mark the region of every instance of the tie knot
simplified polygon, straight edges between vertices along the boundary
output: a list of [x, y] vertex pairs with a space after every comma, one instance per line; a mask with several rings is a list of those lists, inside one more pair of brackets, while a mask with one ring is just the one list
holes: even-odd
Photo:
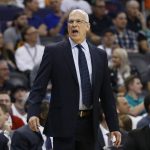
[[84, 47], [80, 44], [78, 44], [75, 46], [79, 49], [82, 49]]

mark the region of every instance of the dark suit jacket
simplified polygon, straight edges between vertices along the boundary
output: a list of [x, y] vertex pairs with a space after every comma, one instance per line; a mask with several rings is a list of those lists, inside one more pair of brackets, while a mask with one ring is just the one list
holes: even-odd
[[3, 133], [0, 133], [0, 150], [9, 150], [7, 145], [8, 141], [8, 140], [4, 135]]
[[11, 141], [11, 150], [42, 150], [43, 140], [41, 134], [37, 132], [34, 132], [30, 129], [28, 125], [26, 125], [20, 128], [15, 131], [14, 131]]
[[136, 129], [130, 132], [129, 132], [126, 143], [125, 142], [124, 150], [150, 150], [150, 130], [149, 126], [146, 126], [140, 129]]
[[[51, 80], [52, 84], [51, 99], [50, 108], [47, 121], [45, 127], [45, 131], [44, 131], [47, 136], [58, 137], [66, 137], [73, 136], [77, 119], [79, 108], [79, 87], [73, 57], [69, 40], [64, 41], [60, 42], [47, 47], [46, 47], [42, 61], [39, 70], [32, 88], [28, 99], [29, 105], [28, 114], [28, 118], [34, 115], [38, 115], [40, 112], [40, 105], [44, 95], [45, 95], [45, 91], [49, 80]], [[118, 124], [117, 115], [115, 106], [115, 102], [111, 88], [109, 80], [108, 68], [107, 63], [107, 56], [105, 52], [101, 50], [90, 44], [89, 43], [89, 48], [91, 56], [92, 72], [92, 91], [93, 97], [92, 95], [93, 101], [93, 127], [95, 135], [97, 135], [98, 128], [99, 122], [99, 98], [101, 98], [102, 105], [106, 118], [109, 127], [111, 131], [114, 130], [118, 130]]]

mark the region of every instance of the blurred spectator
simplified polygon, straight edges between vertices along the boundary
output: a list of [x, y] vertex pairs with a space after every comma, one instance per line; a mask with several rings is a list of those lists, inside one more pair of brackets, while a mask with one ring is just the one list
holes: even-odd
[[135, 116], [141, 115], [141, 114], [145, 113], [145, 110], [143, 102], [143, 98], [141, 97], [140, 96], [142, 92], [142, 88], [143, 86], [139, 77], [134, 75], [132, 75], [126, 79], [125, 84], [127, 92], [125, 96], [131, 108], [132, 115]]
[[[9, 113], [7, 108], [4, 104], [0, 104], [0, 149], [3, 150], [9, 150], [9, 146], [10, 140], [9, 142], [10, 137], [10, 133], [11, 129], [10, 128], [7, 124], [6, 122], [8, 119]], [[4, 133], [5, 131], [5, 135]]]
[[18, 150], [16, 149], [21, 150], [21, 149], [28, 150], [34, 150], [32, 149], [38, 150], [36, 149], [42, 150], [40, 149], [45, 150], [52, 150], [52, 147], [48, 149], [47, 148], [46, 140], [46, 136], [44, 135], [42, 129], [43, 131], [43, 126], [44, 126], [46, 121], [46, 117], [48, 113], [49, 107], [49, 103], [47, 101], [43, 101], [41, 105], [41, 112], [39, 118], [40, 120], [40, 124], [43, 125], [39, 127], [39, 132], [34, 132], [30, 129], [28, 125], [26, 125], [16, 130], [13, 135], [12, 138], [11, 150]]
[[[138, 46], [139, 52], [143, 54], [150, 53], [150, 47], [148, 41], [148, 37], [147, 36], [149, 31], [150, 33], [150, 31], [146, 30], [142, 31], [144, 30], [140, 31], [139, 31], [137, 39], [138, 43]], [[144, 32], [147, 31], [146, 33]]]
[[85, 11], [86, 13], [91, 14], [92, 12], [92, 10], [90, 4], [85, 0], [63, 0], [61, 6], [61, 10], [64, 12], [69, 12], [74, 9], [81, 9]]
[[146, 19], [146, 23], [147, 27], [145, 30], [143, 30], [145, 36], [146, 36], [148, 44], [148, 47], [150, 47], [150, 15], [148, 15]]
[[8, 45], [4, 43], [4, 38], [2, 33], [0, 33], [0, 59], [6, 59], [8, 64], [10, 68], [10, 69], [15, 70], [16, 68], [14, 55], [14, 51], [13, 53], [10, 49], [6, 48], [6, 45]]
[[14, 5], [15, 4], [15, 0], [0, 0], [0, 5]]
[[150, 12], [150, 1], [148, 0], [144, 0], [145, 8], [146, 15], [148, 15]]
[[3, 59], [0, 59], [0, 91], [6, 91], [10, 92], [13, 86], [9, 83], [10, 73], [7, 61]]
[[118, 12], [114, 17], [113, 24], [114, 22], [114, 26], [113, 29], [115, 33], [116, 37], [116, 44], [117, 44], [121, 47], [126, 49], [128, 53], [129, 52], [138, 52], [138, 48], [137, 37], [136, 33], [133, 32], [127, 29], [126, 30], [127, 22], [127, 17], [125, 13], [126, 12]]
[[132, 74], [138, 74], [138, 72], [135, 67], [129, 65], [128, 55], [125, 49], [121, 48], [117, 48], [113, 50], [112, 57], [112, 63], [110, 67], [110, 77], [112, 86], [115, 92], [124, 92], [125, 88], [124, 87], [124, 80]]
[[146, 24], [145, 19], [142, 13], [141, 11], [140, 13], [140, 5], [138, 1], [134, 0], [130, 0], [128, 1], [127, 1], [126, 5], [127, 19], [128, 19], [127, 28], [132, 31], [136, 33], [137, 33], [141, 30], [146, 28]]
[[27, 115], [25, 111], [25, 104], [27, 97], [28, 94], [27, 91], [26, 87], [22, 86], [18, 86], [14, 88], [13, 88], [11, 92], [12, 100], [13, 102], [14, 100], [14, 102], [11, 107], [12, 111], [12, 114], [20, 118], [24, 121], [25, 125], [27, 122]]
[[114, 33], [112, 29], [108, 28], [109, 29], [105, 29], [102, 35], [102, 41], [101, 39], [102, 43], [102, 44], [97, 47], [105, 51], [106, 51], [108, 60], [108, 66], [112, 65], [111, 64], [112, 55], [113, 49], [117, 47], [119, 45], [115, 45], [115, 37]]
[[[46, 0], [38, 0], [39, 6], [39, 8], [44, 8], [46, 5], [46, 1], [45, 3]], [[19, 7], [24, 8], [23, 1], [25, 0], [15, 0], [16, 2], [17, 7]], [[49, 1], [51, 0], [48, 0]]]
[[39, 64], [42, 58], [44, 50], [44, 46], [40, 45], [37, 44], [38, 37], [38, 33], [36, 29], [34, 28], [36, 27], [28, 26], [26, 27], [25, 27], [22, 33], [23, 39], [25, 41], [24, 45], [17, 49], [15, 53], [16, 64], [19, 70], [23, 72], [27, 71], [26, 72], [27, 74], [30, 73], [30, 72], [36, 64]]
[[143, 128], [130, 131], [127, 137], [127, 140], [124, 146], [124, 150], [149, 150], [150, 148], [150, 141], [149, 143], [150, 135], [150, 125], [148, 125], [144, 127]]
[[14, 130], [24, 125], [23, 121], [18, 117], [13, 115], [11, 111], [11, 105], [12, 105], [10, 97], [7, 93], [8, 92], [1, 92], [0, 95], [0, 104], [4, 104], [7, 108], [9, 112], [9, 117], [7, 121], [7, 125], [13, 130]]
[[118, 114], [123, 115], [129, 114], [130, 112], [130, 107], [125, 97], [123, 96], [117, 96], [116, 101], [116, 103]]
[[38, 28], [38, 32], [40, 36], [46, 36], [47, 34], [47, 30], [46, 26], [43, 21], [39, 16], [33, 14], [37, 11], [38, 11], [39, 7], [38, 1], [36, 0], [24, 0], [24, 3], [23, 3], [25, 7], [25, 10], [24, 11], [27, 16], [28, 20], [28, 24], [35, 27], [37, 30]]
[[108, 28], [112, 25], [112, 23], [111, 19], [106, 12], [106, 5], [104, 0], [96, 0], [94, 4], [93, 2], [93, 12], [89, 17], [90, 22], [91, 26], [91, 31], [89, 31], [89, 38], [94, 44], [99, 45], [101, 42], [101, 37], [104, 30]]
[[128, 132], [132, 130], [132, 122], [131, 118], [127, 115], [123, 114], [124, 115], [119, 115], [119, 125], [120, 129], [126, 132]]
[[22, 37], [21, 34], [22, 30], [27, 24], [27, 15], [26, 17], [25, 13], [21, 13], [23, 12], [16, 14], [16, 15], [13, 20], [13, 24], [12, 26], [7, 28], [4, 32], [4, 40], [6, 44], [6, 48], [12, 51], [13, 53], [19, 45], [20, 43], [18, 42], [22, 41]]
[[150, 95], [147, 95], [144, 99], [144, 106], [147, 113], [147, 115], [140, 120], [137, 125], [137, 128], [141, 128], [150, 124]]
[[138, 121], [141, 120], [142, 116], [138, 116], [134, 117], [132, 113], [134, 112], [132, 111], [134, 110], [130, 109], [130, 107], [127, 100], [124, 96], [120, 96], [118, 95], [116, 99], [116, 103], [117, 109], [119, 115], [128, 115], [132, 121], [132, 129], [135, 129], [137, 126]]
[[61, 4], [61, 0], [51, 0], [50, 6], [52, 10], [50, 14], [49, 14], [45, 17], [44, 21], [47, 27], [49, 35], [52, 36], [56, 36], [60, 34], [62, 35], [66, 34], [67, 26], [66, 26], [67, 24], [68, 12], [63, 13], [60, 8]]
[[97, 143], [98, 142], [95, 150], [107, 150], [108, 147], [108, 150], [110, 149], [115, 150], [123, 150], [122, 147], [123, 142], [124, 144], [125, 137], [123, 132], [121, 131], [122, 136], [121, 145], [119, 148], [114, 147], [112, 142], [112, 138], [111, 138], [107, 124], [105, 118], [104, 113], [101, 112], [100, 115], [100, 122], [98, 132], [98, 139]]

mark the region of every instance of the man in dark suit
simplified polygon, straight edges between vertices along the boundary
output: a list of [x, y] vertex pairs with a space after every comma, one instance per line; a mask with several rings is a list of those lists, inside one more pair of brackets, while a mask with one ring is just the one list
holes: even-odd
[[3, 150], [9, 150], [8, 145], [8, 141], [9, 141], [7, 137], [2, 133], [0, 133], [0, 149]]
[[28, 115], [28, 119], [29, 125], [33, 131], [38, 131], [39, 121], [38, 115], [40, 111], [39, 107], [46, 90], [47, 85], [49, 80], [51, 80], [52, 86], [51, 96], [51, 100], [49, 112], [44, 132], [48, 136], [52, 136], [53, 140], [54, 150], [94, 150], [95, 141], [97, 141], [98, 128], [99, 122], [99, 97], [101, 101], [111, 135], [116, 137], [116, 141], [113, 143], [117, 146], [120, 146], [121, 136], [119, 131], [115, 102], [112, 91], [110, 85], [108, 71], [107, 60], [107, 56], [105, 52], [88, 43], [86, 40], [86, 34], [90, 28], [89, 20], [88, 16], [83, 10], [75, 9], [69, 14], [68, 25], [68, 29], [69, 39], [53, 45], [46, 47], [40, 67], [29, 96], [28, 100], [29, 104]]
[[150, 136], [150, 125], [148, 125], [140, 129], [136, 129], [129, 132], [127, 138], [126, 142], [124, 146], [124, 150], [150, 150], [150, 140], [149, 142]]
[[[42, 132], [33, 132], [28, 125], [26, 125], [14, 131], [13, 136], [12, 134], [11, 145], [11, 150], [42, 150], [42, 146], [44, 148], [46, 148], [45, 141], [46, 141], [45, 139], [47, 138], [43, 138], [42, 134], [40, 133]], [[41, 127], [39, 128], [43, 129], [42, 128], [43, 125], [44, 126], [48, 112], [49, 106], [49, 102], [47, 101], [43, 101], [41, 105], [41, 112], [39, 116]]]

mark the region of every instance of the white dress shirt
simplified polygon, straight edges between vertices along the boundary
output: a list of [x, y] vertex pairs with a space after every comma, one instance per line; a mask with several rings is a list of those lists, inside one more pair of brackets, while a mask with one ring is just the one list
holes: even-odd
[[[76, 46], [77, 44], [75, 43], [69, 38], [71, 46], [73, 57], [76, 71], [77, 75], [78, 82], [79, 86], [79, 94], [80, 92], [79, 96], [80, 94], [79, 99], [79, 110], [83, 110], [87, 109], [83, 103], [82, 99], [82, 95], [81, 82], [79, 67], [78, 60], [78, 48]], [[87, 62], [89, 73], [91, 84], [92, 82], [92, 71], [91, 58], [89, 48], [87, 43], [85, 39], [81, 44], [83, 48], [82, 49], [85, 55]]]
[[[42, 150], [46, 150], [45, 144], [46, 140], [47, 137], [43, 134], [44, 127], [40, 126], [39, 129], [41, 134], [44, 141], [42, 148]], [[53, 138], [51, 136], [50, 138], [52, 146], [53, 148]]]
[[41, 62], [44, 51], [44, 46], [40, 45], [36, 45], [33, 47], [32, 47], [28, 44], [27, 43], [25, 44], [21, 47], [20, 47], [16, 50], [15, 55], [16, 64], [19, 70], [22, 71], [32, 70], [35, 65], [40, 63]]

